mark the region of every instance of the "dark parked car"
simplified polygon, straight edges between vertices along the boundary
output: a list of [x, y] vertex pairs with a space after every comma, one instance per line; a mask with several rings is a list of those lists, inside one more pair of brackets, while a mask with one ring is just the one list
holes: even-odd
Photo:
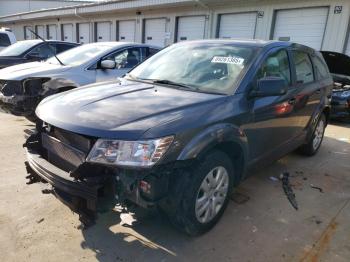
[[0, 52], [0, 69], [10, 66], [24, 63], [29, 62], [45, 60], [46, 59], [53, 56], [53, 50], [57, 54], [77, 46], [80, 44], [74, 43], [65, 42], [57, 41], [53, 41], [49, 40], [45, 42], [41, 40], [24, 40], [11, 45]]
[[337, 119], [341, 119], [350, 120], [350, 57], [344, 54], [339, 53], [335, 52], [325, 51], [321, 51], [330, 71], [334, 81], [334, 85], [331, 104], [331, 118]]
[[175, 44], [162, 50], [135, 68], [126, 76], [115, 82], [95, 84], [94, 88], [84, 87], [46, 98], [37, 108], [36, 114], [43, 122], [36, 133], [29, 137], [25, 145], [27, 152], [27, 167], [30, 183], [41, 181], [47, 182], [53, 186], [53, 192], [79, 214], [84, 224], [95, 220], [96, 212], [103, 203], [133, 203], [144, 208], [159, 206], [179, 228], [193, 236], [207, 231], [217, 222], [223, 213], [233, 188], [257, 167], [277, 159], [295, 149], [309, 156], [315, 154], [320, 148], [330, 111], [329, 104], [333, 82], [321, 54], [307, 47], [285, 42], [204, 40]]

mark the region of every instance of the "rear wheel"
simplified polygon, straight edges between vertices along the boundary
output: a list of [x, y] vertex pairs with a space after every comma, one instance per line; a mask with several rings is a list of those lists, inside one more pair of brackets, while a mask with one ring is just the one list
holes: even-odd
[[196, 166], [194, 170], [189, 171], [189, 178], [182, 190], [182, 197], [177, 206], [175, 214], [169, 216], [176, 226], [190, 235], [198, 235], [209, 231], [218, 221], [222, 215], [226, 207], [233, 188], [234, 174], [234, 168], [231, 160], [226, 154], [220, 151], [212, 151]]
[[299, 148], [299, 150], [302, 154], [310, 156], [315, 155], [319, 149], [322, 143], [324, 135], [326, 124], [326, 118], [324, 114], [322, 114], [319, 119], [314, 131], [310, 139], [306, 144]]

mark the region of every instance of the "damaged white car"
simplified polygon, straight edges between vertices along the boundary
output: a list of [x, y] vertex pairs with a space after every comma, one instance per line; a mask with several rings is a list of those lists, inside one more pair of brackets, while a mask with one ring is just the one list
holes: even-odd
[[36, 62], [17, 65], [0, 70], [0, 107], [7, 112], [19, 116], [24, 116], [31, 121], [35, 121], [35, 108], [42, 99], [50, 95], [66, 91], [81, 86], [97, 82], [113, 80], [122, 76], [135, 66], [150, 56], [159, 51], [158, 47], [141, 44], [116, 42], [102, 42], [88, 44], [71, 49], [47, 60], [43, 62]]

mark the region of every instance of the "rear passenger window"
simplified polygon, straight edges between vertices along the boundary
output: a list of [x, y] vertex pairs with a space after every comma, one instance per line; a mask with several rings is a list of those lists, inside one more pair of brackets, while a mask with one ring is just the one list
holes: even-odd
[[320, 58], [315, 56], [312, 60], [314, 60], [313, 61], [315, 72], [317, 79], [321, 79], [329, 77], [329, 71], [327, 66]]
[[305, 83], [303, 84], [309, 83], [314, 81], [314, 77], [312, 64], [310, 59], [307, 53], [299, 51], [293, 51], [293, 56], [295, 65], [296, 73], [296, 77], [297, 83]]
[[10, 45], [11, 45], [10, 39], [9, 38], [7, 34], [0, 33], [0, 46], [2, 47], [6, 47]]
[[74, 47], [73, 45], [65, 44], [56, 44], [56, 54], [58, 54], [68, 50]]
[[267, 77], [280, 77], [284, 79], [287, 85], [290, 85], [291, 81], [291, 77], [289, 63], [288, 55], [286, 51], [284, 50], [280, 50], [268, 56], [263, 64], [259, 70], [257, 75], [257, 79], [259, 79]]

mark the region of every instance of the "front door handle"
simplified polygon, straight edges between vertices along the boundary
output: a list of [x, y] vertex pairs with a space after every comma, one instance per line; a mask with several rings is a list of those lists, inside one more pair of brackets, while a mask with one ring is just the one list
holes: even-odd
[[296, 103], [296, 98], [290, 98], [292, 99], [288, 100], [288, 104], [293, 105]]

